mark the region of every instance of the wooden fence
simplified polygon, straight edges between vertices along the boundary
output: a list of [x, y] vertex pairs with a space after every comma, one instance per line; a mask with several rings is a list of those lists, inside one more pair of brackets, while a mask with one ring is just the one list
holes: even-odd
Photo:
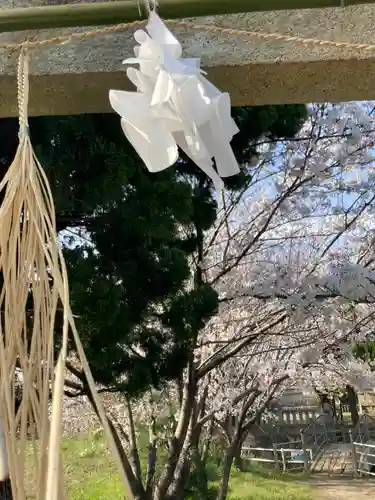
[[[278, 411], [276, 425], [289, 425], [291, 426], [298, 425], [303, 427], [316, 420], [322, 413], [322, 408], [318, 406], [303, 406], [299, 407], [283, 407]], [[375, 415], [375, 405], [358, 405], [359, 415], [364, 414]], [[348, 405], [341, 405], [340, 409], [343, 414], [350, 413], [350, 409]], [[265, 419], [263, 423], [267, 422]]]
[[318, 418], [322, 411], [321, 407], [314, 406], [310, 407], [282, 407], [278, 413], [278, 418], [277, 425], [300, 425], [302, 426], [307, 425]]
[[289, 470], [297, 471], [300, 470], [307, 470], [307, 464], [311, 463], [313, 457], [311, 449], [308, 449], [304, 452], [301, 441], [279, 443], [272, 448], [252, 447], [243, 446], [241, 454], [242, 458], [258, 463], [269, 464], [273, 464], [276, 469], [285, 472]]
[[375, 446], [374, 442], [370, 443], [353, 442], [354, 450], [353, 457], [354, 465], [354, 469], [358, 475], [366, 475], [375, 476]]

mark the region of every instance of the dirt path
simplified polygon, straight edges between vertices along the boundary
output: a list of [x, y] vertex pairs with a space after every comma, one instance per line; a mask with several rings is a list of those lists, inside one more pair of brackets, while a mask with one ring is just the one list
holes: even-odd
[[322, 479], [313, 479], [305, 481], [304, 483], [313, 486], [318, 494], [318, 500], [364, 500], [375, 499], [375, 480], [367, 479], [349, 479], [345, 478], [339, 479]]

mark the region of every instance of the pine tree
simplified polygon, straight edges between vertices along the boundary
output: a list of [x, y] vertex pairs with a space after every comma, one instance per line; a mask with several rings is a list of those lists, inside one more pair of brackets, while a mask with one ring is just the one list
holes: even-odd
[[[56, 207], [57, 226], [68, 266], [72, 305], [94, 376], [98, 383], [112, 390], [125, 390], [131, 394], [137, 394], [149, 386], [159, 386], [166, 380], [176, 377], [187, 362], [192, 331], [198, 331], [217, 309], [217, 294], [206, 285], [186, 292], [186, 282], [191, 278], [188, 262], [189, 256], [198, 251], [202, 232], [210, 228], [216, 217], [216, 194], [209, 179], [183, 156], [176, 167], [157, 174], [150, 174], [124, 137], [116, 114], [69, 117], [34, 117], [30, 123], [33, 144], [50, 181]], [[302, 105], [235, 108], [234, 114], [241, 131], [233, 140], [233, 148], [241, 165], [257, 154], [256, 143], [260, 140], [294, 136], [306, 116], [306, 107]], [[0, 161], [4, 172], [12, 159], [17, 145], [17, 120], [1, 119], [0, 126], [3, 142]], [[229, 189], [240, 189], [247, 181], [249, 175], [246, 171], [226, 181]]]

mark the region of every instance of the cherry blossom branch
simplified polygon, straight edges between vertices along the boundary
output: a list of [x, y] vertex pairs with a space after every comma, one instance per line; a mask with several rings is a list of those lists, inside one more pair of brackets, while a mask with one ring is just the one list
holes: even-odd
[[227, 360], [232, 357], [247, 346], [253, 341], [262, 335], [269, 330], [278, 325], [287, 318], [287, 314], [282, 313], [280, 317], [255, 333], [239, 341], [236, 346], [229, 350], [215, 353], [202, 364], [197, 370], [197, 375], [198, 379], [202, 378], [215, 368], [219, 366]]

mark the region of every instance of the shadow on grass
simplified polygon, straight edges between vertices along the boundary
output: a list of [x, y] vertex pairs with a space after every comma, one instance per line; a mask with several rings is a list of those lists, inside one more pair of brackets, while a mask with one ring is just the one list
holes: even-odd
[[[245, 470], [240, 471], [233, 467], [229, 486], [228, 500], [315, 500], [315, 493], [310, 485], [297, 484], [297, 482], [308, 479], [311, 475], [301, 472], [287, 473], [285, 474], [270, 467], [255, 464], [248, 461], [244, 461]], [[219, 461], [212, 460], [207, 463], [205, 472], [208, 482], [208, 487], [204, 495], [202, 489], [198, 495], [198, 492], [188, 495], [189, 500], [211, 500], [216, 499], [221, 476], [221, 469]]]
[[304, 485], [296, 484], [296, 481], [306, 477], [306, 475], [297, 473], [293, 474], [283, 474], [274, 470], [261, 467], [252, 467], [246, 472], [241, 472], [237, 470], [233, 470], [230, 482], [228, 500], [315, 500], [315, 494], [312, 488]]
[[235, 472], [233, 472], [234, 475], [243, 473], [249, 473], [255, 476], [267, 479], [277, 479], [281, 481], [285, 481], [289, 482], [303, 480], [311, 478], [311, 473], [303, 471], [292, 471], [284, 472], [271, 466], [266, 466], [249, 461], [244, 461], [243, 470], [239, 472], [237, 469], [233, 468]]

